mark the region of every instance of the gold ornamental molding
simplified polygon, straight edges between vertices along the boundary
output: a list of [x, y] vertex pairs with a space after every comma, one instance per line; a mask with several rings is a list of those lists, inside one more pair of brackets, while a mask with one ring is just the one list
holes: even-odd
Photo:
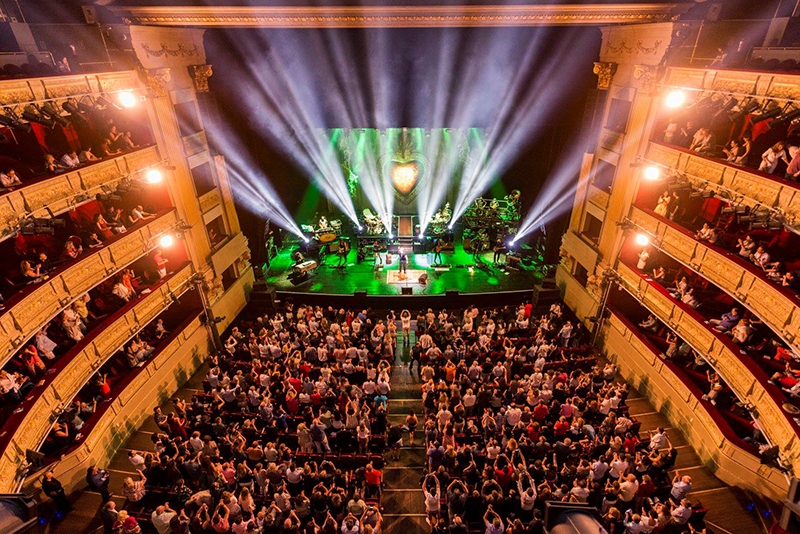
[[495, 5], [471, 6], [460, 5], [404, 6], [334, 6], [330, 7], [310, 6], [239, 7], [227, 6], [110, 6], [111, 10], [124, 19], [127, 24], [141, 25], [198, 27], [336, 28], [485, 27], [555, 25], [599, 25], [645, 23], [670, 20], [688, 9], [693, 4], [680, 2], [671, 4], [565, 5]]
[[601, 90], [606, 90], [610, 89], [614, 75], [617, 69], [617, 63], [611, 62], [595, 62], [594, 65], [593, 71], [598, 77], [598, 81], [597, 88]]
[[213, 75], [212, 65], [208, 64], [204, 64], [202, 65], [192, 65], [188, 67], [189, 73], [193, 81], [195, 90], [197, 92], [208, 92], [209, 90], [208, 78]]
[[167, 66], [162, 68], [148, 69], [145, 72], [145, 77], [149, 95], [154, 98], [163, 97], [167, 95], [167, 85], [171, 80], [171, 75], [170, 70]]

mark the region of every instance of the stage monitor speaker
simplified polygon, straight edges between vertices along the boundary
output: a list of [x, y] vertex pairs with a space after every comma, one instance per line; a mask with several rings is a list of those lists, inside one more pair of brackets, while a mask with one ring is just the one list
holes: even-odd
[[367, 291], [365, 290], [354, 291], [354, 297], [360, 298], [366, 298], [367, 294]]
[[401, 290], [401, 294], [404, 295], [412, 295], [413, 293], [413, 288], [411, 287], [402, 287]]
[[416, 254], [425, 254], [427, 251], [427, 241], [415, 241], [413, 244], [413, 253]]
[[445, 293], [446, 298], [457, 298], [459, 294], [458, 290], [447, 289]]

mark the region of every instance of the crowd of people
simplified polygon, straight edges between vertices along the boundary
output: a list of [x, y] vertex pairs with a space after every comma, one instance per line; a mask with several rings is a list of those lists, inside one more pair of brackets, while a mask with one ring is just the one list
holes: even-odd
[[[121, 481], [126, 504], [121, 511], [108, 496], [108, 475], [94, 466], [87, 474], [88, 487], [103, 494], [102, 516], [106, 532], [136, 534], [147, 521], [161, 534], [192, 532], [372, 534], [381, 531], [382, 467], [398, 459], [401, 446], [423, 442], [427, 453], [421, 492], [432, 533], [465, 534], [476, 527], [494, 533], [543, 532], [542, 515], [547, 500], [596, 505], [608, 532], [686, 532], [694, 511], [685, 496], [691, 488], [690, 476], [670, 476], [677, 454], [663, 428], [640, 439], [638, 422], [627, 413], [628, 386], [615, 381], [615, 365], [597, 365], [583, 325], [565, 316], [557, 303], [543, 317], [534, 317], [531, 305], [484, 310], [471, 307], [462, 312], [423, 310], [415, 317], [408, 310], [381, 316], [370, 310], [355, 312], [287, 303], [277, 313], [239, 322], [224, 339], [223, 349], [208, 357], [204, 391], [185, 401], [174, 397], [170, 414], [154, 408], [153, 452], [129, 451], [128, 458], [137, 475]], [[408, 412], [404, 424], [390, 423], [387, 413], [391, 374], [398, 341], [407, 347], [409, 372], [420, 375], [423, 413]]]
[[733, 97], [726, 98], [711, 96], [702, 96], [695, 105], [681, 113], [668, 117], [659, 138], [665, 143], [682, 147], [704, 156], [723, 160], [734, 165], [744, 166], [794, 182], [800, 181], [800, 159], [797, 155], [800, 138], [795, 127], [790, 123], [772, 129], [769, 124], [780, 117], [754, 121], [762, 111], [760, 105], [748, 113], [740, 113], [734, 106], [731, 120], [725, 106]]
[[[574, 343], [564, 340], [564, 332], [572, 327], [558, 303], [539, 319], [529, 316], [526, 328], [498, 332], [495, 324], [506, 325], [502, 311], [479, 312], [471, 308], [451, 324], [445, 319], [424, 330], [419, 341], [431, 337], [434, 345], [425, 352], [420, 372], [425, 418], [423, 427], [428, 463], [422, 482], [427, 517], [434, 533], [462, 534], [480, 528], [489, 534], [543, 532], [543, 514], [547, 500], [595, 505], [608, 532], [687, 532], [693, 511], [685, 496], [691, 488], [691, 477], [678, 474], [670, 476], [677, 454], [663, 428], [640, 440], [639, 423], [629, 416], [625, 402], [629, 386], [615, 382], [615, 365], [596, 365], [582, 339]], [[475, 329], [466, 336], [485, 341], [483, 352], [452, 351], [453, 337], [460, 338], [465, 324]]]
[[[209, 371], [204, 382], [205, 394], [197, 394], [188, 402], [173, 398], [174, 410], [167, 415], [156, 407], [153, 417], [160, 431], [153, 436], [155, 452], [132, 451], [128, 458], [139, 475], [122, 480], [127, 509], [117, 511], [113, 502], [108, 502], [101, 512], [107, 532], [136, 533], [144, 519], [163, 534], [171, 532], [327, 532], [368, 533], [380, 531], [382, 517], [380, 509], [383, 465], [397, 455], [403, 436], [401, 426], [387, 421], [387, 406], [391, 388], [389, 381], [396, 344], [396, 330], [393, 320], [380, 318], [368, 310], [357, 313], [288, 304], [282, 312], [239, 323], [224, 340], [224, 349], [208, 358]], [[89, 483], [91, 488], [101, 491], [104, 483]]]

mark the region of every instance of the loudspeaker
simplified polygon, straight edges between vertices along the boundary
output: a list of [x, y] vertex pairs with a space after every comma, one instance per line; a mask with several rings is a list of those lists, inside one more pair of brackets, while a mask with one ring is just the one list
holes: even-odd
[[401, 290], [401, 294], [404, 295], [412, 295], [413, 293], [413, 288], [411, 287], [402, 287]]
[[416, 240], [413, 244], [413, 253], [416, 254], [425, 254], [427, 251], [427, 242], [425, 241], [420, 242]]
[[458, 290], [447, 289], [445, 293], [446, 298], [457, 298], [459, 294]]
[[367, 294], [367, 291], [365, 290], [354, 291], [354, 297], [366, 298]]

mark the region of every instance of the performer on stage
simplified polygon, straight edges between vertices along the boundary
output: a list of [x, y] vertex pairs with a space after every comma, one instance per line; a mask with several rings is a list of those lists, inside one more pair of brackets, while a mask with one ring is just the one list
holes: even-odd
[[487, 237], [484, 230], [481, 230], [478, 234], [473, 240], [473, 245], [472, 243], [473, 251], [473, 259], [478, 262], [480, 255], [483, 251], [487, 243]]
[[440, 238], [435, 240], [434, 249], [434, 264], [441, 264], [442, 260], [441, 253], [443, 247], [442, 242]]
[[296, 265], [304, 262], [305, 260], [304, 255], [298, 250], [293, 253], [293, 258], [295, 262]]
[[493, 258], [493, 263], [497, 264], [500, 260], [505, 249], [501, 238], [497, 238], [497, 239], [493, 248], [494, 253]]
[[318, 229], [321, 230], [325, 230], [329, 229], [329, 224], [325, 216], [324, 215], [320, 217], [318, 225]]
[[407, 269], [408, 257], [403, 248], [399, 248], [399, 272], [406, 273]]

